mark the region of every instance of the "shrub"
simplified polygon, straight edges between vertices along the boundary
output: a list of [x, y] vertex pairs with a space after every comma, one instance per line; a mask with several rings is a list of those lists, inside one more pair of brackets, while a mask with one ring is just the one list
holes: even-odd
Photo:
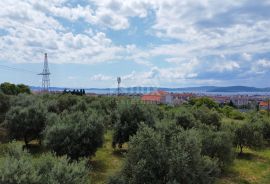
[[6, 125], [5, 125], [8, 131], [9, 136], [13, 139], [24, 139], [24, 141], [26, 145], [27, 146], [30, 141], [35, 139], [39, 139], [40, 141], [41, 135], [41, 134], [45, 126], [46, 118], [46, 111], [44, 107], [40, 104], [35, 104], [27, 107], [16, 106], [11, 108], [8, 112], [6, 116]]
[[95, 111], [89, 111], [85, 113], [80, 112], [64, 113], [61, 117], [55, 118], [55, 122], [48, 124], [45, 130], [45, 145], [55, 152], [58, 155], [64, 155], [66, 154], [69, 158], [77, 160], [81, 157], [85, 157], [93, 155], [96, 151], [98, 147], [102, 146], [103, 142], [103, 136], [104, 132], [103, 127], [102, 120]]
[[233, 161], [234, 157], [233, 140], [233, 134], [230, 133], [226, 131], [215, 131], [208, 127], [200, 127], [199, 131], [202, 141], [202, 154], [205, 155], [209, 156], [210, 158], [214, 158], [218, 159], [219, 167], [224, 168], [229, 165]]
[[195, 118], [201, 122], [202, 123], [208, 125], [213, 126], [217, 128], [220, 128], [221, 124], [221, 117], [217, 111], [208, 109], [207, 107], [203, 106], [202, 107], [195, 109], [193, 113], [194, 113]]
[[176, 114], [175, 120], [177, 125], [179, 125], [185, 129], [189, 129], [195, 126], [196, 124], [196, 120], [191, 112], [187, 110], [182, 110]]
[[121, 148], [123, 143], [129, 141], [129, 137], [135, 134], [139, 126], [142, 122], [146, 124], [146, 125], [153, 126], [155, 122], [155, 119], [149, 108], [151, 108], [149, 106], [145, 106], [137, 104], [122, 104], [119, 109], [119, 121], [117, 121], [114, 127], [113, 142], [112, 144], [114, 148], [118, 143], [118, 147]]
[[17, 183], [24, 184], [63, 184], [61, 183], [70, 184], [84, 184], [88, 183], [88, 171], [85, 161], [75, 162], [70, 163], [68, 159], [64, 157], [58, 158], [51, 154], [44, 154], [39, 158], [33, 158], [28, 152], [22, 151], [21, 146], [17, 145], [13, 143], [9, 147], [8, 151], [6, 152], [5, 159], [1, 161], [0, 166], [0, 184], [13, 184]]
[[244, 146], [252, 148], [259, 148], [263, 147], [264, 143], [262, 128], [262, 126], [258, 123], [251, 122], [247, 122], [245, 123], [237, 126], [235, 132], [235, 139], [234, 141], [235, 145], [239, 147], [240, 149], [240, 154], [244, 153], [243, 152], [243, 148]]
[[123, 168], [119, 174], [109, 180], [110, 184], [122, 183], [139, 184], [143, 183], [148, 184], [157, 183], [155, 184], [172, 183], [213, 183], [218, 175], [219, 171], [216, 161], [213, 160], [206, 156], [201, 156], [201, 145], [198, 134], [193, 130], [185, 131], [175, 134], [167, 134], [171, 137], [164, 136], [164, 131], [156, 131], [151, 128], [144, 127], [138, 131], [136, 135], [132, 137], [129, 143], [129, 150], [126, 156]]

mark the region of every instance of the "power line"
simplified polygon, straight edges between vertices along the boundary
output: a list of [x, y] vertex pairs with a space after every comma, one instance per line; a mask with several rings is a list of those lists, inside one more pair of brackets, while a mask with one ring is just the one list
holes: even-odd
[[33, 71], [20, 68], [12, 67], [0, 64], [0, 67], [3, 67], [1, 68], [0, 69], [13, 70], [17, 71], [30, 73], [34, 74], [38, 73]]

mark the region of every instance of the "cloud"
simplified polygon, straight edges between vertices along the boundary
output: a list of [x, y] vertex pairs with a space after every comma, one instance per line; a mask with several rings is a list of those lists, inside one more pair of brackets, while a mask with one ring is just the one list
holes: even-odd
[[216, 71], [221, 72], [228, 71], [232, 71], [236, 69], [239, 69], [240, 67], [240, 66], [237, 62], [233, 61], [225, 61], [227, 62], [222, 62], [221, 64], [221, 62], [214, 64], [212, 68], [211, 67], [210, 71]]
[[252, 60], [252, 56], [251, 55], [247, 53], [243, 53], [242, 55], [243, 59], [247, 61], [251, 61]]
[[[0, 61], [19, 63], [31, 63], [42, 62], [43, 52], [49, 52], [49, 63], [58, 63], [93, 64], [100, 65], [105, 63], [122, 62], [133, 62], [134, 68], [121, 68], [118, 73], [127, 79], [130, 85], [139, 84], [147, 85], [153, 83], [157, 85], [167, 83], [185, 83], [192, 81], [196, 83], [203, 82], [216, 83], [230, 75], [235, 80], [241, 74], [250, 76], [254, 74], [266, 75], [269, 68], [270, 30], [269, 10], [270, 6], [268, 1], [258, 1], [247, 0], [239, 1], [229, 0], [223, 1], [201, 0], [131, 0], [127, 1], [117, 0], [89, 0], [83, 1], [55, 0], [45, 0], [35, 1], [23, 0], [19, 1], [11, 0], [7, 1], [0, 1], [0, 6], [3, 7], [0, 12]], [[111, 80], [110, 75], [99, 74], [91, 79], [104, 80]], [[212, 79], [210, 75], [219, 76], [219, 80]], [[202, 80], [201, 76], [209, 76]]]
[[266, 68], [270, 68], [270, 61], [265, 59], [262, 59], [258, 61], [257, 64], [259, 66]]
[[109, 76], [101, 74], [97, 74], [97, 75], [92, 76], [91, 75], [90, 80], [99, 81], [104, 81], [113, 80], [113, 77], [111, 76]]

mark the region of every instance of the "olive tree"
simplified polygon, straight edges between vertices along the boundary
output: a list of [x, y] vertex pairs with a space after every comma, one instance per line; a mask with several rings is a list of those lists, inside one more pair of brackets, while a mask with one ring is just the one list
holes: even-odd
[[204, 106], [203, 106], [199, 108], [195, 108], [193, 111], [193, 115], [194, 113], [195, 118], [203, 124], [213, 126], [219, 129], [221, 125], [221, 117], [217, 111], [212, 109], [212, 110]]
[[216, 131], [216, 130], [204, 125], [198, 128], [202, 141], [202, 154], [218, 160], [219, 165], [222, 169], [229, 165], [233, 161], [234, 157], [233, 140], [233, 134], [229, 132], [224, 130], [220, 131]]
[[168, 130], [156, 130], [147, 127], [143, 127], [138, 131], [136, 135], [132, 137], [129, 143], [129, 150], [126, 156], [123, 168], [118, 175], [110, 179], [109, 184], [122, 184], [126, 183], [135, 184], [140, 184], [142, 183], [147, 184], [182, 183], [214, 183], [215, 180], [219, 173], [219, 169], [215, 160], [201, 154], [201, 143], [199, 136], [195, 130], [191, 130], [174, 133], [166, 134]]
[[189, 129], [195, 126], [197, 122], [195, 118], [191, 112], [187, 110], [182, 110], [178, 112], [175, 116], [175, 118], [176, 124], [181, 126], [185, 129]]
[[65, 157], [56, 157], [49, 153], [44, 154], [39, 157], [34, 159], [30, 154], [22, 150], [20, 146], [13, 142], [9, 147], [5, 154], [4, 159], [0, 160], [0, 184], [13, 184], [17, 183], [24, 184], [63, 184], [61, 183], [70, 184], [84, 184], [89, 183], [89, 171], [86, 165], [86, 161], [71, 162]]
[[13, 107], [7, 112], [5, 125], [8, 131], [9, 136], [13, 139], [23, 139], [25, 143], [26, 147], [30, 141], [36, 139], [42, 140], [41, 139], [41, 134], [44, 129], [46, 121], [46, 111], [42, 104], [38, 103], [39, 104], [34, 104], [30, 105], [27, 107], [17, 106]]
[[247, 122], [240, 125], [236, 126], [235, 133], [235, 139], [234, 141], [235, 145], [239, 147], [240, 149], [240, 154], [244, 153], [243, 152], [243, 147], [258, 148], [259, 148], [263, 147], [264, 143], [262, 127], [260, 124], [253, 122]]
[[96, 151], [98, 147], [102, 146], [103, 142], [103, 136], [104, 132], [102, 120], [95, 111], [90, 110], [85, 113], [81, 112], [65, 113], [57, 117], [59, 118], [54, 118], [54, 122], [48, 124], [44, 132], [44, 144], [58, 155], [67, 155], [69, 158], [77, 160], [81, 157], [85, 157], [93, 155]]
[[114, 148], [118, 143], [118, 147], [121, 148], [123, 143], [129, 141], [129, 137], [135, 134], [139, 126], [142, 122], [150, 126], [153, 126], [155, 122], [155, 118], [153, 114], [152, 112], [151, 114], [150, 106], [146, 106], [138, 104], [122, 104], [119, 108], [119, 120], [114, 124], [113, 142], [112, 144]]

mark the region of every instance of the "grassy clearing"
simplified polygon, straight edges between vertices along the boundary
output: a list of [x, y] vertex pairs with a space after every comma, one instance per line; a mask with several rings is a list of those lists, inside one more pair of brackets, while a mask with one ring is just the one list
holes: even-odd
[[123, 152], [119, 150], [114, 150], [111, 145], [112, 139], [112, 133], [113, 132], [109, 131], [105, 134], [105, 142], [102, 148], [101, 148], [97, 151], [95, 156], [91, 159], [92, 168], [92, 172], [91, 176], [92, 180], [92, 183], [99, 184], [107, 183], [106, 182], [108, 178], [108, 177], [114, 174], [121, 169], [123, 161]]
[[216, 183], [221, 184], [269, 184], [270, 182], [270, 148], [264, 150], [258, 151], [247, 149], [244, 150], [244, 154], [236, 159], [233, 164], [228, 170], [228, 172]]

